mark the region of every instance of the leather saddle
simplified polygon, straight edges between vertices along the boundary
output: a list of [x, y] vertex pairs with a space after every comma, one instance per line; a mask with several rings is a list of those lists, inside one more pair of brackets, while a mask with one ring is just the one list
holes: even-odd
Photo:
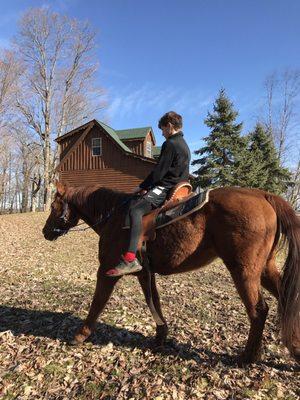
[[155, 233], [156, 225], [156, 220], [159, 214], [163, 213], [176, 207], [180, 204], [185, 202], [196, 194], [192, 190], [192, 185], [188, 182], [181, 182], [172, 188], [169, 193], [166, 200], [162, 206], [155, 209], [149, 213], [144, 216], [142, 222], [142, 232], [141, 236], [139, 240], [138, 249], [141, 249], [143, 242], [150, 240], [154, 240], [156, 236], [156, 231]]

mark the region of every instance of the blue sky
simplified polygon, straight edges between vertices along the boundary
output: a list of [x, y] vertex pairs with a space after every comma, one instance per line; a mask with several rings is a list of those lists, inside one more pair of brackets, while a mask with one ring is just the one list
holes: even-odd
[[79, 19], [88, 20], [98, 33], [97, 38], [98, 45], [97, 54], [100, 64], [98, 79], [107, 92], [108, 109], [97, 118], [106, 120], [114, 129], [120, 129], [152, 125], [159, 145], [164, 141], [156, 122], [164, 112], [173, 110], [183, 115], [185, 135], [192, 151], [204, 144], [201, 140], [209, 132], [203, 122], [215, 99], [220, 88], [224, 87], [239, 113], [238, 121], [244, 121], [244, 133], [251, 129], [262, 109], [263, 101], [263, 82], [267, 75], [275, 70], [300, 67], [300, 1], [294, 0], [150, 0], [59, 0], [55, 1], [1, 0], [0, 46], [7, 46], [10, 38], [17, 30], [17, 21], [28, 7], [49, 6], [54, 10]]

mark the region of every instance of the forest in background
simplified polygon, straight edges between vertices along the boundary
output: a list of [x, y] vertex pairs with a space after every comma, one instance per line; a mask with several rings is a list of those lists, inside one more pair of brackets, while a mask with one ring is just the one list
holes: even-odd
[[[54, 139], [94, 118], [98, 111], [105, 109], [104, 90], [98, 83], [96, 76], [99, 66], [95, 53], [96, 45], [96, 33], [89, 23], [80, 21], [44, 8], [35, 8], [27, 11], [20, 19], [17, 33], [12, 40], [10, 49], [0, 49], [0, 213], [23, 212], [49, 209], [54, 189], [55, 170], [58, 160], [58, 149]], [[283, 195], [295, 209], [299, 209], [300, 182], [299, 116], [300, 70], [288, 68], [272, 73], [264, 80], [262, 94], [265, 100], [263, 108], [251, 132], [243, 132], [243, 122], [238, 122], [238, 111], [222, 88], [204, 121], [211, 131], [204, 140], [206, 144], [195, 152], [192, 163], [195, 177], [194, 185], [202, 188], [229, 185], [260, 188]]]

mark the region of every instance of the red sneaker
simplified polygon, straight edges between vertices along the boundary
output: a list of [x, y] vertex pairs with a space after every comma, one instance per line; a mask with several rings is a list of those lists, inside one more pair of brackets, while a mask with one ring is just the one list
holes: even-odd
[[142, 267], [137, 258], [130, 262], [125, 260], [123, 256], [122, 257], [119, 263], [115, 268], [111, 269], [106, 272], [106, 275], [111, 277], [120, 276], [133, 273], [138, 272], [142, 270]]

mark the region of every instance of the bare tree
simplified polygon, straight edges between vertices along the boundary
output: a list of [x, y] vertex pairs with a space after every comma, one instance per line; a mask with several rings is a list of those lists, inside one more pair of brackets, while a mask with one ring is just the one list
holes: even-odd
[[11, 152], [12, 148], [11, 145], [11, 141], [8, 135], [4, 131], [0, 139], [0, 191], [1, 213], [7, 208], [7, 204], [9, 200], [9, 192], [10, 168]]
[[[28, 131], [27, 127], [19, 121], [15, 121], [11, 128], [10, 128], [13, 133], [14, 140], [16, 144], [16, 154], [20, 167], [17, 177], [18, 185], [18, 189], [20, 193], [20, 212], [27, 212], [31, 206], [29, 203], [30, 198], [30, 194], [32, 190], [32, 181], [35, 180], [36, 171], [41, 169], [42, 163], [41, 145], [33, 141], [30, 131]], [[35, 192], [36, 188], [33, 189]]]
[[19, 171], [19, 160], [17, 156], [15, 142], [7, 125], [2, 130], [2, 135], [0, 139], [0, 192], [1, 212], [13, 211], [16, 207], [16, 198], [18, 190], [17, 184]]
[[264, 85], [266, 92], [267, 113], [267, 120], [266, 124], [268, 128], [268, 131], [274, 136], [273, 131], [274, 133], [273, 120], [273, 103], [274, 91], [277, 84], [277, 80], [276, 73], [274, 72], [268, 76], [265, 80]]
[[289, 149], [291, 138], [294, 142], [298, 142], [299, 130], [297, 127], [297, 116], [297, 100], [299, 99], [300, 91], [300, 70], [295, 70], [287, 69], [281, 73], [274, 72], [266, 78], [264, 85], [266, 92], [267, 114], [265, 123], [269, 131], [272, 135], [278, 151], [279, 158], [282, 164], [286, 161], [286, 153]]
[[289, 189], [287, 195], [287, 200], [291, 203], [293, 207], [299, 210], [300, 206], [300, 156], [299, 159], [298, 163], [296, 167], [292, 173], [292, 185]]
[[35, 212], [38, 205], [38, 194], [40, 190], [41, 186], [42, 177], [41, 176], [40, 170], [38, 167], [31, 180], [31, 196], [30, 211]]
[[51, 199], [51, 181], [56, 160], [56, 154], [52, 140], [54, 136], [58, 136], [82, 122], [85, 116], [89, 116], [104, 105], [101, 98], [102, 90], [96, 89], [95, 74], [98, 66], [94, 60], [92, 52], [95, 47], [95, 33], [90, 29], [89, 25], [52, 12], [44, 7], [28, 11], [21, 20], [20, 29], [14, 41], [21, 65], [25, 65], [25, 71], [22, 78], [22, 90], [17, 97], [16, 104], [25, 121], [42, 145], [43, 151], [43, 172], [44, 208], [49, 210]]
[[14, 102], [14, 96], [17, 91], [19, 78], [22, 72], [21, 65], [18, 63], [14, 54], [12, 51], [2, 50], [0, 53], [0, 130], [5, 123], [5, 119], [7, 119], [9, 114], [12, 110]]

